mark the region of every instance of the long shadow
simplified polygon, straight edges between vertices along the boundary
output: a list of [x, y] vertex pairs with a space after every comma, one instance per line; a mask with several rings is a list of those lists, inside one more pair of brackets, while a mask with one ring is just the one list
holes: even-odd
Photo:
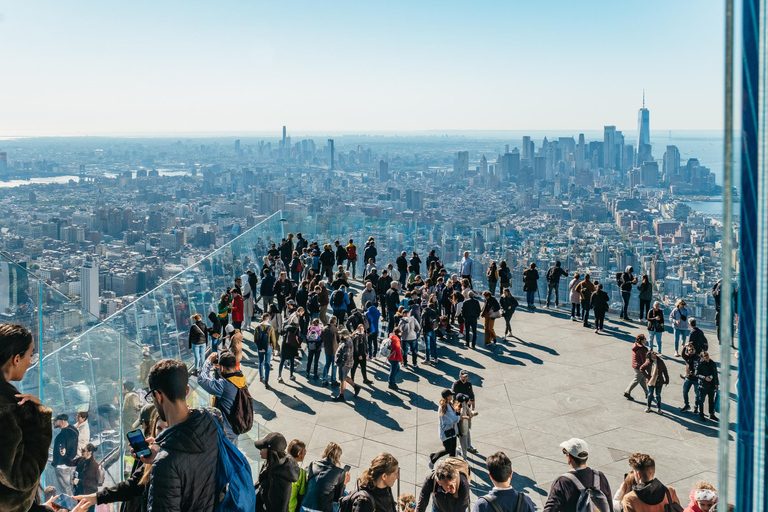
[[[695, 432], [710, 437], [717, 437], [719, 433], [718, 423], [712, 421], [708, 419], [706, 423], [701, 422], [697, 415], [692, 414], [687, 417], [678, 413], [676, 409], [665, 404], [662, 404], [662, 409], [665, 417], [685, 427], [690, 431]], [[733, 441], [733, 436], [729, 433], [729, 439]], [[650, 414], [656, 414], [655, 412]]]
[[387, 411], [379, 406], [378, 401], [371, 401], [368, 413], [367, 419], [392, 431], [402, 432], [404, 430], [394, 418], [390, 417]]
[[552, 355], [560, 355], [557, 351], [549, 347], [544, 346], [536, 343], [528, 342], [519, 337], [515, 335], [510, 336], [517, 340], [519, 344], [531, 348], [548, 353]]
[[[272, 388], [272, 392], [275, 394], [282, 404], [293, 410], [312, 415], [317, 414], [304, 400], [295, 395], [292, 396], [282, 391]], [[301, 385], [299, 386], [303, 388], [301, 392], [310, 398], [321, 403], [328, 400], [328, 396], [320, 393], [305, 386]]]

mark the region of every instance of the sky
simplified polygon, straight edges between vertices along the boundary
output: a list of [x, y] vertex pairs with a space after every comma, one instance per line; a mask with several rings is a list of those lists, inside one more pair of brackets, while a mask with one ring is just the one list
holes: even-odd
[[290, 134], [340, 132], [348, 133], [550, 129], [599, 130], [605, 125], [616, 125], [619, 130], [635, 131], [644, 88], [653, 129], [722, 129], [723, 115], [723, 2], [710, 0], [646, 0], [639, 2], [548, 0], [471, 1], [379, 0], [249, 1], [113, 1], [0, 0], [0, 136], [87, 135], [259, 134], [279, 132], [285, 124]]

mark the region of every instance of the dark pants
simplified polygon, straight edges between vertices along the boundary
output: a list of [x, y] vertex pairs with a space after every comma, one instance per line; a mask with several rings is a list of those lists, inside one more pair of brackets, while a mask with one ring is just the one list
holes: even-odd
[[583, 325], [588, 327], [589, 323], [588, 319], [589, 317], [590, 305], [590, 301], [588, 300], [582, 300], [581, 302], [581, 306], [583, 318]]
[[655, 400], [659, 409], [661, 409], [661, 400], [662, 385], [648, 387], [647, 406], [650, 409], [654, 400], [655, 395]]
[[547, 285], [548, 289], [547, 294], [547, 301], [546, 303], [549, 308], [550, 305], [550, 298], [554, 289], [555, 301], [555, 305], [559, 307], [559, 283], [548, 282]]
[[642, 320], [646, 319], [646, 317], [650, 309], [651, 300], [640, 299], [639, 301], [640, 311], [639, 315], [639, 319]]
[[373, 332], [368, 334], [368, 345], [369, 353], [371, 357], [375, 357], [378, 352], [378, 332]]
[[239, 330], [241, 329], [242, 321], [233, 321], [232, 324], [235, 329]]
[[408, 273], [407, 270], [398, 270], [400, 275], [398, 280], [401, 286], [401, 288], [405, 285]]
[[533, 307], [534, 305], [536, 291], [532, 291], [527, 291], [526, 294], [527, 303], [528, 307]]
[[331, 265], [323, 265], [322, 268], [321, 272], [321, 276], [324, 276], [329, 282], [332, 281], [333, 277], [333, 266]]
[[574, 317], [581, 317], [580, 304], [578, 303], [572, 303], [571, 316]]
[[389, 385], [396, 385], [396, 376], [399, 371], [400, 362], [390, 360], [390, 371], [388, 381]]
[[442, 441], [443, 446], [443, 450], [435, 453], [430, 454], [430, 460], [433, 464], [442, 457], [446, 455], [453, 457], [456, 455], [457, 437], [455, 437]]
[[281, 355], [280, 364], [278, 371], [278, 378], [280, 378], [282, 373], [283, 367], [283, 363], [286, 361], [290, 361], [289, 365], [290, 369], [290, 376], [293, 376], [295, 368], [295, 358], [287, 358]]
[[410, 351], [412, 355], [413, 366], [417, 364], [417, 355], [418, 339], [412, 340], [402, 340], [403, 356], [403, 362], [407, 367], [407, 356]]
[[311, 371], [312, 364], [314, 361], [314, 368], [313, 373], [316, 378], [318, 374], [318, 365], [320, 357], [321, 351], [321, 347], [316, 350], [312, 350], [308, 352], [307, 373]]
[[694, 390], [695, 399], [694, 402], [697, 407], [699, 403], [699, 390], [698, 381], [694, 379], [690, 379], [686, 378], [684, 382], [683, 389], [683, 394], [684, 402], [685, 406], [689, 406], [689, 391], [692, 386]]
[[513, 313], [511, 312], [507, 312], [505, 313], [504, 313], [503, 317], [505, 321], [505, 335], [509, 334], [512, 331], [510, 322], [513, 315]]
[[337, 310], [333, 309], [333, 315], [336, 316], [336, 317], [338, 321], [338, 325], [343, 325], [343, 323], [345, 319], [347, 314], [347, 310]]
[[603, 329], [604, 321], [606, 313], [605, 311], [600, 311], [596, 310], [594, 311], [595, 321], [595, 328], [598, 329]]
[[386, 296], [382, 294], [378, 294], [378, 302], [380, 306], [381, 316], [382, 321], [383, 319], [388, 318], [386, 300]]
[[394, 311], [389, 311], [388, 323], [387, 334], [391, 334], [396, 326], [395, 327], [395, 322], [396, 310]]
[[353, 381], [354, 381], [357, 368], [360, 366], [362, 370], [363, 380], [368, 382], [367, 371], [367, 365], [366, 367], [367, 362], [365, 356], [361, 359], [355, 358], [350, 374]]
[[[477, 323], [478, 319], [476, 317], [474, 318], [465, 317], [465, 331], [464, 335], [468, 348], [470, 345], [474, 348], [476, 344], [477, 336]], [[472, 338], [470, 338], [470, 329], [472, 332]]]
[[631, 295], [631, 292], [626, 291], [622, 291], [621, 293], [623, 302], [623, 308], [620, 316], [625, 319], [629, 319], [628, 316], [628, 312], [627, 312], [630, 299]]
[[714, 416], [715, 412], [715, 404], [714, 400], [715, 396], [715, 388], [710, 386], [706, 388], [703, 386], [699, 386], [698, 399], [699, 410], [699, 414], [703, 416], [704, 412], [704, 402], [707, 397], [709, 398], [709, 414]]

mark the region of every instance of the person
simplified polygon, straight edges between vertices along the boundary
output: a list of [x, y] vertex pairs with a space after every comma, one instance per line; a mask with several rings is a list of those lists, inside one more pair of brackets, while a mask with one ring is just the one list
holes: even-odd
[[350, 374], [352, 368], [354, 364], [355, 352], [354, 343], [349, 331], [343, 327], [339, 332], [341, 341], [334, 355], [334, 362], [338, 365], [340, 387], [338, 395], [331, 400], [337, 402], [345, 402], [344, 394], [347, 382], [351, 385], [353, 389], [354, 396], [357, 397], [361, 389], [361, 385], [356, 385]]
[[715, 488], [712, 484], [702, 481], [695, 484], [692, 489], [690, 495], [690, 502], [683, 512], [709, 512], [715, 510], [715, 507], [718, 502], [718, 496]]
[[321, 266], [320, 275], [326, 279], [330, 283], [333, 279], [333, 268], [335, 257], [330, 244], [325, 244], [323, 247], [323, 251], [320, 255], [320, 262]]
[[135, 384], [131, 381], [125, 381], [123, 384], [123, 401], [122, 412], [123, 432], [127, 432], [130, 431], [133, 425], [138, 419], [141, 406], [141, 401], [138, 394], [135, 390]]
[[358, 324], [356, 329], [352, 336], [352, 342], [354, 350], [353, 355], [354, 359], [350, 374], [352, 381], [354, 381], [356, 371], [359, 366], [362, 372], [364, 384], [372, 384], [373, 382], [367, 378], [367, 361], [369, 353], [368, 350], [368, 336], [365, 331], [365, 325], [361, 323]]
[[575, 287], [575, 291], [580, 294], [582, 320], [583, 326], [588, 328], [590, 327], [589, 320], [589, 311], [591, 308], [591, 299], [596, 287], [590, 279], [590, 274], [585, 274], [584, 279]]
[[624, 393], [624, 397], [632, 401], [631, 391], [639, 384], [645, 392], [647, 399], [648, 393], [646, 379], [643, 373], [640, 369], [646, 361], [648, 352], [648, 348], [645, 346], [646, 342], [645, 336], [642, 334], [638, 334], [632, 347], [632, 367], [634, 371], [634, 376], [628, 387]]
[[539, 278], [539, 274], [536, 268], [536, 264], [532, 262], [527, 270], [523, 271], [523, 284], [524, 282], [523, 290], [526, 294], [527, 306], [532, 309], [535, 309], [535, 304], [534, 302], [538, 286], [537, 282]]
[[472, 282], [472, 277], [474, 268], [474, 260], [470, 256], [469, 252], [465, 251], [463, 254], [463, 257], [460, 263], [459, 274], [462, 280], [467, 279], [471, 286]]
[[502, 309], [502, 315], [505, 321], [505, 332], [504, 336], [505, 338], [512, 333], [511, 325], [510, 323], [513, 315], [516, 309], [519, 305], [518, 301], [512, 295], [508, 287], [503, 288], [502, 296], [499, 302]]
[[690, 329], [688, 322], [689, 311], [686, 303], [683, 299], [679, 299], [669, 317], [671, 323], [675, 334], [675, 357], [679, 357], [679, 344], [681, 340], [683, 345], [685, 345]]
[[649, 312], [653, 294], [653, 286], [649, 279], [648, 275], [644, 274], [638, 287], [639, 295], [639, 319], [641, 320], [646, 319]]
[[363, 261], [367, 263], [375, 263], [378, 251], [375, 246], [375, 241], [371, 241], [364, 250], [364, 254]]
[[202, 367], [204, 362], [207, 345], [208, 335], [210, 331], [209, 329], [202, 320], [202, 315], [198, 314], [192, 315], [192, 325], [190, 326], [189, 339], [189, 348], [193, 351], [194, 359], [194, 374], [198, 373]]
[[466, 461], [468, 458], [468, 453], [476, 453], [476, 449], [470, 452], [471, 444], [471, 436], [472, 418], [478, 414], [469, 404], [469, 396], [464, 394], [459, 393], [455, 395], [454, 409], [459, 414], [460, 418], [458, 425], [458, 434], [459, 446], [461, 450], [462, 458]]
[[404, 366], [408, 368], [407, 356], [409, 352], [411, 353], [413, 366], [416, 367], [418, 363], [417, 358], [418, 339], [421, 327], [416, 319], [401, 305], [402, 311], [401, 310], [402, 317], [398, 325], [402, 334], [400, 338], [403, 345], [403, 352]]
[[365, 305], [367, 302], [371, 302], [372, 304], [376, 304], [378, 300], [377, 292], [374, 288], [373, 284], [370, 280], [365, 283], [365, 288], [362, 292], [360, 300], [361, 304]]
[[59, 432], [54, 440], [52, 464], [55, 471], [55, 486], [59, 493], [73, 495], [72, 481], [74, 470], [72, 462], [77, 456], [77, 449], [79, 437], [79, 433], [75, 426], [69, 424], [67, 414], [63, 413], [56, 416], [54, 423], [54, 427], [58, 428]]
[[260, 458], [264, 461], [258, 476], [256, 496], [256, 511], [271, 512], [288, 512], [290, 503], [293, 484], [298, 480], [300, 472], [299, 467], [295, 459], [286, 453], [287, 443], [283, 435], [276, 432], [271, 432], [261, 439], [254, 441], [254, 447], [259, 450]]
[[[215, 398], [215, 405], [223, 414], [223, 427], [228, 439], [236, 445], [238, 437], [232, 429], [229, 418], [238, 390], [246, 385], [246, 380], [242, 371], [236, 369], [237, 362], [235, 357], [230, 351], [225, 351], [219, 356], [215, 353], [211, 354], [205, 362], [197, 378], [198, 385]], [[219, 376], [213, 375], [213, 366], [215, 358], [218, 358]]]
[[650, 413], [655, 393], [655, 398], [657, 405], [657, 412], [661, 415], [661, 393], [663, 386], [669, 384], [669, 375], [665, 363], [653, 350], [648, 352], [646, 362], [639, 368], [646, 380], [648, 388], [646, 413]]
[[278, 382], [283, 383], [282, 372], [284, 366], [284, 362], [289, 361], [289, 379], [295, 381], [296, 379], [294, 374], [295, 366], [295, 360], [299, 353], [301, 346], [301, 326], [304, 313], [304, 309], [299, 307], [288, 318], [284, 326], [284, 342], [281, 347], [281, 354], [278, 372]]
[[380, 325], [381, 313], [374, 303], [369, 302], [365, 304], [366, 308], [365, 315], [367, 319], [369, 327], [368, 338], [368, 347], [369, 359], [374, 359], [378, 351], [378, 337], [381, 330]]
[[297, 480], [292, 484], [288, 510], [288, 512], [296, 512], [301, 510], [301, 505], [307, 490], [307, 472], [305, 468], [301, 467], [307, 452], [305, 442], [294, 438], [288, 445], [287, 452], [296, 462], [299, 468], [299, 475]]
[[496, 343], [496, 334], [494, 329], [495, 319], [502, 315], [500, 313], [501, 307], [498, 301], [489, 290], [483, 291], [484, 303], [481, 313], [481, 315], [484, 319], [484, 345], [487, 346]]
[[620, 319], [630, 321], [628, 314], [628, 307], [631, 296], [632, 286], [637, 284], [637, 279], [633, 274], [633, 267], [628, 265], [620, 277], [619, 282], [623, 303], [623, 308], [620, 314]]
[[704, 402], [707, 397], [709, 400], [709, 418], [714, 421], [718, 420], [715, 414], [715, 392], [719, 386], [719, 382], [717, 366], [706, 350], [701, 353], [701, 360], [698, 365], [696, 372], [696, 376], [699, 384], [698, 403], [699, 416], [702, 421], [706, 421], [704, 413]]
[[[89, 442], [81, 452], [81, 455], [72, 461], [75, 471], [73, 481], [75, 495], [83, 495], [96, 493], [99, 488], [99, 483], [101, 472], [100, 467], [93, 454], [98, 451], [97, 447]], [[90, 507], [89, 510], [92, 510], [96, 507]]]
[[657, 301], [654, 303], [653, 308], [648, 311], [646, 316], [650, 342], [649, 345], [650, 350], [654, 350], [654, 339], [658, 344], [658, 353], [662, 354], [662, 334], [664, 331], [664, 314], [660, 307], [661, 303]]
[[432, 297], [424, 309], [421, 314], [421, 328], [423, 333], [425, 344], [425, 364], [429, 364], [433, 365], [437, 364], [437, 330], [439, 326], [439, 317], [437, 311], [437, 305], [436, 298]]
[[323, 328], [321, 327], [319, 318], [314, 318], [312, 321], [307, 333], [307, 347], [308, 357], [306, 369], [307, 378], [309, 379], [310, 373], [314, 363], [313, 378], [318, 379], [318, 366], [321, 352], [323, 348], [322, 339]]
[[263, 275], [260, 287], [260, 292], [262, 299], [263, 311], [267, 312], [274, 296], [274, 286], [276, 281], [271, 270], [267, 269]]
[[232, 297], [231, 312], [232, 325], [233, 325], [235, 329], [241, 329], [244, 319], [244, 301], [239, 288], [235, 287], [231, 292]]
[[506, 261], [502, 260], [499, 264], [499, 268], [498, 272], [499, 274], [499, 288], [500, 292], [505, 289], [509, 289], [512, 275]]
[[708, 341], [705, 335], [702, 330], [697, 327], [697, 322], [695, 318], [689, 318], [688, 321], [690, 327], [689, 342], [692, 344], [698, 354], [699, 353], [708, 350]]
[[475, 396], [472, 383], [469, 380], [469, 372], [465, 369], [460, 370], [458, 379], [453, 382], [451, 390], [454, 394], [454, 395], [463, 394], [469, 397], [469, 401], [468, 402], [471, 407], [475, 407]]
[[561, 268], [561, 261], [556, 261], [555, 265], [549, 268], [546, 274], [547, 288], [547, 292], [546, 307], [549, 308], [552, 293], [554, 290], [555, 300], [555, 308], [559, 307], [559, 282], [561, 277], [568, 277], [568, 271]]
[[286, 302], [290, 295], [293, 288], [293, 284], [287, 277], [287, 272], [279, 272], [277, 281], [273, 284], [273, 293], [276, 299], [278, 311], [283, 312], [286, 308]]
[[581, 316], [580, 306], [581, 300], [580, 294], [575, 288], [580, 282], [580, 273], [575, 273], [573, 278], [568, 285], [570, 292], [569, 298], [571, 303], [571, 321], [577, 321]]
[[290, 277], [293, 282], [300, 283], [302, 280], [302, 274], [305, 268], [308, 258], [306, 257], [302, 258], [302, 256], [298, 251], [294, 251], [289, 265]]
[[356, 279], [356, 266], [358, 258], [357, 253], [357, 246], [353, 243], [353, 239], [350, 237], [348, 244], [345, 248], [347, 255], [347, 259], [346, 270], [349, 271], [351, 267], [351, 275], [353, 280]]
[[388, 314], [388, 333], [392, 333], [396, 325], [395, 322], [395, 317], [398, 311], [398, 305], [400, 301], [398, 290], [400, 283], [396, 281], [392, 281], [390, 288], [386, 293], [385, 301]]
[[627, 493], [622, 500], [622, 506], [625, 512], [663, 512], [668, 509], [664, 506], [673, 503], [680, 504], [674, 487], [664, 486], [655, 476], [655, 461], [648, 454], [634, 453], [629, 458], [629, 464], [635, 477], [636, 482], [631, 492]]
[[[560, 447], [571, 469], [566, 473], [556, 478], [552, 484], [542, 512], [575, 512], [583, 488], [593, 488], [600, 492], [610, 508], [610, 501], [613, 495], [608, 481], [605, 475], [601, 472], [588, 467], [589, 449], [587, 444], [584, 440], [577, 438], [572, 438], [561, 443]], [[593, 493], [593, 504], [600, 499], [596, 500]]]
[[467, 476], [453, 465], [445, 461], [438, 465], [427, 477], [422, 485], [416, 508], [416, 512], [426, 512], [431, 497], [433, 501], [433, 512], [455, 512], [467, 510], [470, 498], [470, 485]]
[[334, 245], [335, 249], [336, 263], [337, 267], [343, 268], [344, 262], [348, 259], [346, 248], [345, 246], [342, 246], [339, 240], [335, 240]]
[[377, 302], [373, 302], [381, 308], [381, 313], [383, 318], [388, 319], [387, 312], [386, 292], [390, 289], [393, 279], [388, 270], [383, 270], [382, 273], [374, 287], [377, 293]]
[[[48, 454], [53, 436], [51, 425], [52, 409], [42, 406], [39, 398], [29, 394], [22, 394], [11, 382], [21, 382], [28, 368], [38, 361], [31, 332], [20, 324], [1, 323], [0, 331], [0, 430], [3, 434], [0, 438], [0, 510], [7, 512], [20, 512], [50, 510], [46, 507], [34, 505], [40, 483], [40, 479], [48, 460]], [[55, 459], [59, 450], [54, 450]], [[74, 450], [78, 446], [75, 439]]]
[[686, 365], [686, 369], [684, 377], [683, 390], [684, 405], [680, 410], [683, 412], [690, 410], [689, 393], [691, 387], [694, 388], [695, 403], [694, 414], [698, 414], [698, 392], [699, 388], [696, 374], [701, 358], [693, 343], [690, 340], [682, 349], [681, 355]]
[[342, 449], [336, 442], [329, 442], [321, 456], [321, 460], [310, 463], [307, 469], [307, 491], [302, 504], [302, 511], [334, 512], [334, 506], [343, 495], [345, 487], [349, 482], [350, 478], [349, 472], [344, 471], [340, 466], [340, 458], [342, 454]]
[[[492, 454], [486, 458], [486, 465], [491, 482], [493, 486], [489, 493], [479, 498], [474, 505], [473, 512], [496, 512], [500, 510], [504, 512], [534, 512], [536, 508], [531, 498], [524, 494], [521, 501], [519, 494], [523, 493], [514, 489], [511, 485], [511, 480], [513, 475], [511, 459], [503, 452], [499, 451]], [[498, 510], [493, 504], [498, 504]]]
[[277, 343], [276, 334], [275, 330], [270, 323], [270, 314], [265, 312], [262, 316], [262, 322], [254, 329], [254, 340], [258, 352], [260, 381], [264, 384], [266, 389], [269, 389], [270, 362]]
[[78, 453], [81, 453], [83, 448], [90, 442], [90, 428], [88, 422], [88, 411], [77, 411], [75, 427], [78, 431], [78, 445], [77, 447]]
[[398, 498], [397, 508], [397, 512], [416, 512], [416, 498], [413, 494], [409, 493], [402, 493]]
[[594, 311], [595, 321], [595, 333], [603, 332], [604, 322], [605, 316], [609, 308], [609, 304], [610, 298], [607, 293], [603, 290], [603, 285], [599, 283], [596, 290], [591, 299], [591, 304]]
[[409, 265], [412, 267], [413, 271], [416, 275], [420, 275], [420, 266], [422, 261], [421, 260], [416, 251], [412, 251], [412, 256], [409, 261]]
[[497, 265], [495, 260], [492, 260], [486, 273], [486, 277], [489, 285], [489, 290], [492, 295], [495, 295], [496, 286], [499, 279], [499, 273]]
[[228, 324], [229, 326], [229, 315], [231, 311], [231, 297], [229, 292], [224, 292], [226, 293], [221, 294], [220, 299], [217, 305], [217, 314], [220, 326], [224, 330]]
[[153, 402], [160, 418], [169, 425], [157, 438], [147, 440], [152, 450], [152, 455], [141, 457], [142, 462], [152, 464], [148, 488], [147, 511], [212, 512], [216, 501], [216, 471], [219, 453], [218, 440], [218, 429], [223, 420], [220, 411], [214, 408], [188, 408], [186, 398], [189, 391], [187, 367], [182, 361], [164, 359], [155, 364], [150, 372], [149, 381], [150, 392], [147, 396], [148, 401]]
[[444, 389], [441, 393], [441, 398], [438, 406], [439, 422], [439, 436], [444, 448], [437, 452], [429, 454], [430, 459], [429, 468], [433, 469], [436, 462], [445, 455], [455, 458], [457, 445], [458, 427], [458, 423], [461, 418], [452, 405], [454, 394], [450, 389]]
[[613, 500], [613, 508], [614, 512], [624, 512], [622, 504], [623, 497], [627, 494], [632, 491], [632, 487], [636, 484], [634, 473], [630, 472], [631, 473], [626, 474], [623, 482], [621, 486], [614, 495]]
[[399, 463], [394, 456], [386, 452], [382, 452], [372, 459], [369, 467], [365, 469], [358, 483], [358, 490], [352, 497], [352, 512], [396, 512], [396, 503], [391, 491], [399, 477]]
[[[464, 334], [467, 348], [476, 348], [477, 332], [477, 321], [482, 311], [479, 301], [475, 297], [475, 293], [470, 290], [467, 299], [462, 302], [461, 313], [464, 323], [465, 332]], [[470, 336], [470, 330], [472, 333]]]
[[339, 346], [341, 340], [338, 329], [338, 321], [335, 316], [331, 316], [328, 323], [323, 330], [321, 338], [325, 356], [325, 363], [323, 373], [323, 377], [322, 386], [326, 387], [330, 384], [333, 388], [340, 384], [336, 379], [337, 368], [334, 361], [334, 357]]
[[399, 389], [396, 383], [396, 376], [399, 371], [400, 364], [403, 363], [403, 355], [400, 337], [401, 335], [401, 331], [399, 327], [395, 327], [392, 333], [389, 337], [391, 344], [391, 351], [388, 360], [390, 364], [390, 370], [388, 380], [388, 388], [395, 390]]
[[319, 311], [319, 317], [324, 326], [328, 324], [327, 311], [330, 301], [330, 296], [324, 282], [319, 282], [320, 291], [318, 295]]

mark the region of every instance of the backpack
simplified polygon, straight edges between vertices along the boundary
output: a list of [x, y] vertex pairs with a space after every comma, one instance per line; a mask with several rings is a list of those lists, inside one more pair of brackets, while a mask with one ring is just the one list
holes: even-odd
[[682, 506], [674, 502], [672, 499], [668, 488], [665, 488], [665, 490], [667, 501], [664, 505], [664, 512], [685, 512]]
[[616, 282], [620, 289], [623, 283], [623, 272], [617, 272], [615, 278], [616, 276]]
[[350, 246], [346, 248], [347, 254], [349, 260], [355, 260], [357, 259], [356, 248], [355, 246]]
[[269, 328], [265, 326], [259, 328], [259, 332], [258, 336], [256, 340], [257, 349], [260, 351], [268, 349], [269, 345]]
[[495, 512], [523, 512], [524, 508], [526, 508], [525, 498], [526, 494], [522, 491], [518, 491], [518, 498], [514, 509], [507, 511], [504, 510], [493, 495], [489, 494], [481, 497], [481, 499], [485, 500], [491, 507]]
[[366, 489], [358, 489], [350, 493], [345, 495], [339, 500], [338, 505], [338, 512], [352, 512], [355, 504], [358, 499], [363, 497], [367, 497], [374, 504], [374, 498]]
[[332, 297], [332, 305], [334, 308], [338, 308], [343, 305], [344, 301], [345, 293], [341, 290], [337, 290], [333, 292]]
[[238, 387], [227, 378], [227, 380], [238, 388], [235, 396], [229, 414], [216, 405], [229, 422], [234, 434], [238, 435], [249, 432], [253, 425], [253, 420], [254, 416], [252, 398], [246, 385], [242, 387]]
[[392, 341], [390, 338], [386, 338], [381, 342], [380, 349], [380, 355], [385, 358], [389, 358], [392, 353]]
[[339, 345], [336, 351], [334, 358], [334, 364], [340, 368], [344, 366], [346, 359], [346, 346], [347, 342], [345, 341]]
[[216, 500], [214, 512], [254, 512], [256, 505], [256, 497], [250, 465], [245, 457], [225, 435], [219, 422], [214, 418], [218, 433], [218, 457], [216, 475]]
[[303, 266], [300, 259], [297, 259], [296, 265], [294, 265], [293, 271], [296, 272], [300, 272], [303, 270]]
[[546, 280], [549, 282], [551, 282], [553, 278], [555, 272], [555, 268], [557, 267], [550, 267], [547, 272], [546, 276]]
[[579, 479], [572, 473], [567, 473], [563, 476], [575, 485], [580, 495], [575, 508], [575, 512], [610, 512], [612, 507], [608, 499], [600, 489], [600, 477], [598, 472], [593, 470], [593, 474], [594, 478], [592, 487], [588, 488], [584, 487]]
[[310, 342], [318, 342], [321, 338], [321, 331], [314, 330], [310, 330], [307, 336], [307, 341]]

